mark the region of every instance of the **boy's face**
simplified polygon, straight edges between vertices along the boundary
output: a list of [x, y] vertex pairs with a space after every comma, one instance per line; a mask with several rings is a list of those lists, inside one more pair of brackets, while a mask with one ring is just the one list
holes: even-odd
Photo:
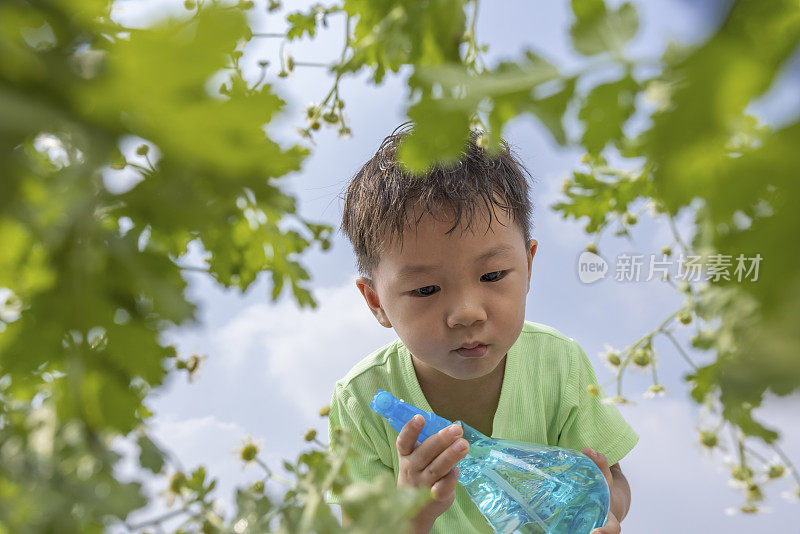
[[[503, 209], [496, 209], [489, 226], [488, 210], [484, 207], [480, 213], [476, 212], [471, 228], [462, 234], [463, 223], [449, 234], [444, 233], [453, 226], [453, 219], [438, 221], [426, 213], [415, 230], [407, 225], [403, 238], [402, 251], [395, 241], [381, 256], [372, 281], [364, 277], [357, 279], [357, 286], [380, 324], [395, 331], [411, 353], [418, 373], [435, 376], [437, 371], [456, 379], [466, 380], [484, 377], [495, 369], [518, 338], [524, 323], [526, 296], [529, 290], [533, 257], [537, 247], [536, 239], [525, 244], [522, 232]], [[487, 346], [484, 351], [457, 352], [460, 347], [477, 343]]]

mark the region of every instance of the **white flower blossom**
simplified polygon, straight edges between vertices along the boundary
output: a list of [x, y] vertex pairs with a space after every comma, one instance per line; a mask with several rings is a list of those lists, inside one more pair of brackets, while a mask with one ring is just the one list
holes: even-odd
[[627, 404], [631, 405], [636, 404], [624, 397], [618, 396], [614, 397], [607, 397], [601, 400], [605, 404], [609, 404], [622, 405]]
[[794, 491], [788, 491], [781, 492], [780, 496], [785, 499], [791, 502], [800, 502], [800, 486], [794, 487]]
[[644, 398], [651, 398], [663, 396], [665, 395], [666, 389], [663, 385], [659, 384], [652, 384], [648, 389], [643, 395]]

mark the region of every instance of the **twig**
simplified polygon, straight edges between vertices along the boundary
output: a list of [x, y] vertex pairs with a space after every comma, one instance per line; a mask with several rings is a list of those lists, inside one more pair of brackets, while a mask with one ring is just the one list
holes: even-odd
[[190, 506], [195, 503], [190, 503], [185, 505], [182, 508], [168, 512], [160, 516], [132, 525], [124, 524], [131, 531], [139, 530], [149, 526], [160, 525], [160, 524], [181, 514], [190, 512]]
[[697, 365], [693, 362], [685, 352], [678, 342], [671, 333], [671, 332], [666, 330], [662, 332], [673, 344], [675, 346], [679, 353], [695, 371], [699, 369]]
[[787, 466], [791, 472], [799, 487], [800, 485], [800, 473], [797, 472], [789, 458], [781, 449], [778, 445], [772, 444], [771, 446], [775, 451], [781, 459]]

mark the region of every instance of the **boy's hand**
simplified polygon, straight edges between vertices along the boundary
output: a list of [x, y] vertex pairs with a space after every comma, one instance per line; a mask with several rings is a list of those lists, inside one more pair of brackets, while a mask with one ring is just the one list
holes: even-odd
[[415, 531], [420, 532], [428, 532], [435, 520], [451, 506], [454, 500], [459, 471], [455, 464], [466, 456], [469, 448], [468, 442], [461, 438], [462, 430], [460, 426], [453, 424], [427, 439], [415, 448], [418, 437], [424, 425], [424, 418], [417, 415], [403, 427], [397, 439], [396, 445], [399, 459], [399, 472], [397, 486], [430, 487], [433, 500], [422, 509], [415, 519]]
[[[601, 453], [595, 451], [589, 447], [585, 447], [582, 452], [591, 459], [596, 464], [603, 474], [606, 480], [609, 490], [609, 494], [613, 502], [614, 496], [613, 487], [613, 477], [606, 457]], [[608, 516], [605, 526], [592, 530], [590, 534], [621, 534], [621, 526], [615, 515], [611, 511], [613, 503], [610, 503]]]

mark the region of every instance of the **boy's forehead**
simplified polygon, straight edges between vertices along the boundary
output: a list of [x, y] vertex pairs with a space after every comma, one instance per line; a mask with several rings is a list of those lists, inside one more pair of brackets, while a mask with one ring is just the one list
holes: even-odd
[[477, 261], [502, 253], [511, 253], [521, 233], [505, 210], [495, 210], [490, 219], [488, 212], [484, 206], [483, 210], [475, 210], [472, 219], [468, 221], [464, 212], [458, 225], [454, 229], [455, 215], [443, 216], [438, 213], [435, 217], [429, 213], [409, 219], [404, 227], [402, 241], [394, 237], [388, 241], [381, 255], [392, 259], [396, 267], [403, 268], [410, 259], [418, 260], [437, 253], [444, 247], [463, 251], [466, 256]]

